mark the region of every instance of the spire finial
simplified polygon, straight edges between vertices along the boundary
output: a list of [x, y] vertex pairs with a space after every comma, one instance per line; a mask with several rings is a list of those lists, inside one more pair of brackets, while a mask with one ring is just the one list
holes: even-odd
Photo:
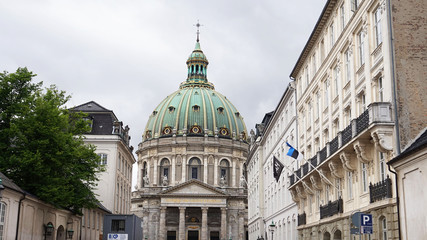
[[199, 19], [197, 23], [198, 24], [193, 25], [197, 27], [197, 42], [199, 42], [199, 35], [200, 33], [199, 28], [202, 26], [204, 26], [200, 24], [199, 21]]

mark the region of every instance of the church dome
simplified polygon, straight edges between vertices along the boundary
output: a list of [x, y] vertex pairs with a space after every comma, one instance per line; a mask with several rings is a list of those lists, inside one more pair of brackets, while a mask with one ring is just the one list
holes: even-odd
[[179, 89], [165, 98], [154, 110], [150, 116], [143, 135], [143, 141], [157, 138], [177, 136], [215, 136], [246, 141], [247, 133], [246, 126], [240, 113], [232, 103], [224, 96], [215, 90], [214, 85], [207, 80], [207, 66], [209, 62], [200, 47], [198, 38], [195, 48], [186, 62], [188, 70], [187, 80], [181, 83]]

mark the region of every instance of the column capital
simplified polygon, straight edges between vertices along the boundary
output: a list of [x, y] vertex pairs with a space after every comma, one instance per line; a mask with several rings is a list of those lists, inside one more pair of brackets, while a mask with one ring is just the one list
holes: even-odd
[[186, 210], [186, 207], [179, 207], [179, 210]]
[[201, 210], [204, 211], [208, 211], [209, 207], [201, 207]]
[[161, 206], [160, 209], [162, 211], [164, 211], [168, 208], [165, 206]]

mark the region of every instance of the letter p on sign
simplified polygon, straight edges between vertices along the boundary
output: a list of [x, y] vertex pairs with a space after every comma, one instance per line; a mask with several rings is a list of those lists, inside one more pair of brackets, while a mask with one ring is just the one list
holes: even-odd
[[361, 226], [372, 226], [372, 214], [361, 214]]

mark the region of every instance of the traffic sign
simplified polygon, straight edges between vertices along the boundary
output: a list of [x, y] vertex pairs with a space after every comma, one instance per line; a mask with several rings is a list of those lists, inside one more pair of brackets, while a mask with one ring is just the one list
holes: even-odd
[[361, 216], [361, 225], [362, 227], [367, 226], [373, 227], [372, 226], [372, 214], [363, 214], [359, 215]]
[[361, 228], [362, 230], [362, 234], [372, 234], [373, 232], [373, 227], [371, 226], [363, 226]]

